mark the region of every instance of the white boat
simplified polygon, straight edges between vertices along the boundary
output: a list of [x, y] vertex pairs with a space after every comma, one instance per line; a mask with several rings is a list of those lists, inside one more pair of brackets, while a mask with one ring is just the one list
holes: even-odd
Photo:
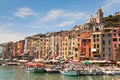
[[115, 68], [114, 72], [116, 75], [120, 75], [120, 68]]
[[24, 68], [24, 71], [29, 72], [34, 72], [34, 68], [27, 67], [29, 68]]
[[23, 70], [24, 68], [24, 71], [37, 73], [46, 72], [44, 68], [44, 64], [40, 63], [30, 63], [32, 62], [28, 63], [25, 64]]
[[51, 73], [59, 73], [59, 69], [51, 68], [45, 68], [46, 72]]
[[89, 73], [89, 71], [87, 70], [80, 70], [79, 75], [88, 75]]
[[38, 73], [42, 73], [46, 71], [42, 68], [32, 68], [30, 67], [28, 68], [23, 69], [27, 72], [31, 72]]
[[97, 74], [97, 70], [95, 68], [91, 68], [89, 71], [89, 75], [96, 75]]
[[3, 63], [2, 66], [6, 66], [7, 65]]
[[12, 62], [7, 62], [6, 65], [12, 66], [16, 66], [21, 64], [20, 63]]
[[73, 76], [78, 76], [79, 74], [79, 70], [75, 70], [63, 69], [65, 70], [60, 70], [60, 73], [64, 75]]
[[98, 68], [97, 71], [96, 75], [103, 75], [104, 73], [102, 69]]
[[115, 75], [115, 74], [114, 70], [107, 70], [109, 69], [105, 70], [104, 71], [103, 70], [104, 74], [111, 75]]

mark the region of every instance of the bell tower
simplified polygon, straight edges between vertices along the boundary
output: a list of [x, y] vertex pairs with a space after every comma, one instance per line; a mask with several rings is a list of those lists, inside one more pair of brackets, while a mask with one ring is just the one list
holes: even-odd
[[99, 7], [96, 13], [96, 23], [103, 23], [103, 13], [101, 8]]

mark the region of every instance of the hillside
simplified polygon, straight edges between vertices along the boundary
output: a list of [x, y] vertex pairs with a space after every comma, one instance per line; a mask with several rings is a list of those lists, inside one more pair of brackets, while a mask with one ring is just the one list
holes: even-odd
[[[105, 27], [120, 27], [120, 12], [115, 13], [115, 15], [110, 15], [108, 17], [104, 17], [104, 20], [103, 20], [105, 24]], [[117, 13], [118, 13], [118, 14]]]

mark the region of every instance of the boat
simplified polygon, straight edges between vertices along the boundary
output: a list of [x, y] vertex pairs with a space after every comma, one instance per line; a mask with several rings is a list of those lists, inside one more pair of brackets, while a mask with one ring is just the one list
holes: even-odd
[[64, 75], [73, 76], [78, 76], [79, 74], [79, 70], [75, 70], [63, 69], [65, 70], [60, 70], [60, 73]]
[[28, 62], [30, 63], [25, 63], [24, 68], [23, 67], [24, 71], [28, 72], [41, 73], [46, 72], [44, 68], [44, 64], [42, 63], [36, 63]]
[[20, 65], [20, 63], [14, 62], [7, 62], [6, 65], [11, 66], [15, 66]]
[[85, 76], [89, 74], [89, 71], [87, 70], [80, 70], [79, 73], [79, 75]]
[[105, 73], [103, 74], [111, 75], [115, 75], [115, 74], [114, 70], [107, 69], [103, 71]]
[[46, 72], [49, 73], [59, 73], [59, 70], [58, 70], [54, 68], [45, 68]]
[[95, 68], [91, 68], [89, 71], [89, 75], [96, 75], [97, 74], [97, 70]]
[[96, 74], [97, 75], [103, 75], [105, 73], [101, 70], [103, 69], [98, 68]]
[[69, 64], [67, 65], [65, 66], [67, 67], [62, 66], [62, 69], [60, 71], [61, 74], [71, 76], [78, 76], [79, 75], [79, 71], [76, 67], [76, 66], [72, 64], [73, 65]]
[[56, 66], [54, 65], [48, 65], [50, 66], [47, 65], [45, 69], [47, 73], [59, 73], [59, 70], [62, 68], [58, 65]]
[[116, 68], [115, 67], [114, 72], [116, 75], [120, 75], [120, 68]]

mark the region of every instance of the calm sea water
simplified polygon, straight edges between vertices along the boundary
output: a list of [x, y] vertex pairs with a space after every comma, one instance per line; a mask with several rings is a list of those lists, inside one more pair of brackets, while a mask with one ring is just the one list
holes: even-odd
[[55, 74], [41, 73], [28, 73], [23, 71], [21, 66], [0, 66], [0, 80], [120, 80], [120, 75], [115, 76], [111, 76], [105, 75], [107, 76], [103, 75], [105, 76], [80, 76], [76, 77], [66, 76], [59, 74]]

